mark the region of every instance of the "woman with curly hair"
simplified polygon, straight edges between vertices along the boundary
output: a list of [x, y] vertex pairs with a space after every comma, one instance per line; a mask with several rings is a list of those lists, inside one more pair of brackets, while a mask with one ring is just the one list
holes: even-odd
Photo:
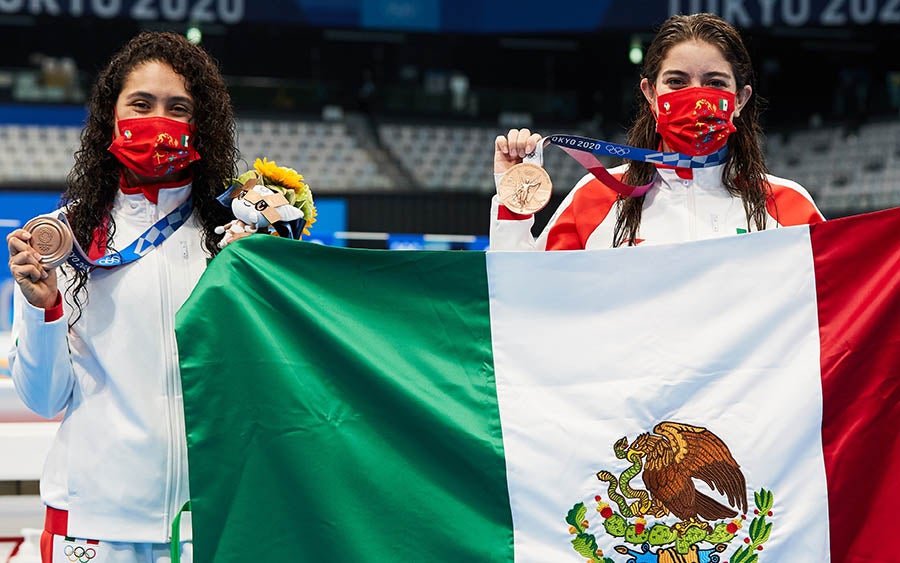
[[[41, 544], [43, 562], [68, 561], [79, 555], [97, 562], [147, 562], [168, 560], [176, 517], [189, 498], [186, 448], [174, 316], [202, 274], [209, 259], [219, 251], [213, 229], [230, 219], [227, 209], [216, 201], [226, 179], [236, 176], [233, 112], [226, 85], [214, 60], [201, 48], [172, 32], [144, 32], [127, 42], [98, 76], [90, 101], [89, 114], [61, 208], [84, 255], [58, 268], [45, 268], [25, 229], [14, 230], [7, 238], [12, 274], [17, 283], [10, 367], [18, 394], [32, 410], [49, 419], [66, 411], [41, 478], [41, 494], [47, 513]], [[189, 523], [182, 522], [181, 545], [182, 561], [191, 561]]]
[[[753, 67], [747, 50], [736, 28], [714, 14], [672, 15], [661, 26], [646, 53], [640, 84], [638, 114], [627, 135], [627, 146], [678, 155], [678, 167], [646, 161], [632, 161], [608, 171], [612, 178], [586, 174], [564, 199], [537, 240], [531, 235], [534, 215], [514, 213], [495, 195], [491, 215], [491, 249], [565, 250], [654, 244], [701, 239], [824, 220], [807, 191], [795, 182], [767, 174], [760, 142], [759, 103], [753, 92]], [[539, 134], [523, 129], [513, 129], [495, 139], [494, 168], [496, 180], [544, 142]], [[640, 186], [643, 195], [631, 197], [632, 187]], [[704, 166], [683, 166], [690, 161]], [[528, 210], [514, 204], [513, 209]]]

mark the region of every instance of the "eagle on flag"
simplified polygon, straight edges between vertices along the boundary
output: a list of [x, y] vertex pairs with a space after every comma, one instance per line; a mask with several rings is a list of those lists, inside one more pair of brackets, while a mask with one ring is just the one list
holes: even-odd
[[[725, 443], [717, 436], [706, 428], [675, 422], [665, 421], [656, 425], [651, 433], [640, 434], [629, 447], [629, 459], [643, 458], [643, 480], [650, 497], [651, 506], [649, 512], [659, 514], [670, 513], [682, 520], [681, 530], [696, 524], [709, 529], [708, 521], [737, 516], [736, 508], [745, 513], [747, 509], [746, 483], [744, 476]], [[713, 491], [721, 492], [727, 499], [727, 505], [697, 490], [693, 479], [704, 481]]]

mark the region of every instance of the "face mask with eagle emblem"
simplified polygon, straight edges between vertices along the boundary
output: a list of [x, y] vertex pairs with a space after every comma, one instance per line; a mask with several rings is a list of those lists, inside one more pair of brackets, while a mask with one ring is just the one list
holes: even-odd
[[195, 125], [159, 116], [118, 120], [119, 135], [113, 141], [108, 150], [113, 153], [122, 164], [139, 176], [153, 178], [163, 177], [181, 170], [201, 157], [193, 147], [193, 138], [196, 132]]
[[711, 155], [726, 144], [728, 136], [736, 130], [732, 120], [735, 108], [736, 95], [732, 92], [713, 88], [691, 87], [668, 92], [657, 97], [657, 130], [670, 150], [691, 156]]

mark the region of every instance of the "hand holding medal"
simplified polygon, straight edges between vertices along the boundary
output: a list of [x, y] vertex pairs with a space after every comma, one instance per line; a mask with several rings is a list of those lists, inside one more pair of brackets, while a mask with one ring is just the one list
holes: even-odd
[[701, 168], [717, 166], [725, 162], [729, 150], [724, 143], [711, 153], [693, 154], [645, 149], [602, 140], [567, 134], [552, 134], [546, 137], [530, 133], [529, 129], [513, 130], [506, 136], [498, 136], [495, 142], [495, 181], [500, 202], [511, 211], [521, 214], [532, 214], [543, 208], [549, 201], [552, 186], [549, 176], [542, 167], [544, 145], [556, 145], [579, 163], [596, 178], [623, 197], [639, 197], [645, 194], [653, 184], [634, 186], [626, 184], [609, 173], [598, 157], [605, 156], [645, 162], [676, 168]]
[[9, 256], [9, 270], [14, 280], [19, 286], [26, 300], [33, 306], [46, 309], [54, 305], [58, 292], [56, 268], [70, 252], [72, 241], [70, 232], [66, 226], [56, 225], [57, 220], [44, 216], [30, 220], [24, 227], [12, 231], [7, 237]]
[[548, 174], [541, 166], [542, 159], [539, 153], [542, 149], [541, 136], [526, 129], [511, 129], [506, 136], [500, 135], [495, 139], [494, 172], [502, 175], [497, 182], [498, 195], [501, 203], [513, 212], [521, 214], [533, 214], [546, 206], [550, 199], [552, 188], [552, 183]]

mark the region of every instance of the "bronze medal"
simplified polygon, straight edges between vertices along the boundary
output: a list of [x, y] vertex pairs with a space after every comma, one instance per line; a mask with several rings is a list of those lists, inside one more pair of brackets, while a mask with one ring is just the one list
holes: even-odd
[[58, 219], [50, 217], [38, 217], [29, 221], [24, 225], [23, 229], [31, 233], [32, 237], [29, 241], [30, 246], [36, 250], [41, 256], [41, 261], [46, 269], [53, 269], [64, 263], [73, 250], [73, 236], [68, 226]]
[[498, 187], [498, 195], [501, 203], [513, 212], [526, 215], [535, 213], [547, 205], [550, 199], [552, 188], [552, 184], [548, 173], [540, 166], [528, 163], [519, 163], [507, 170], [500, 179]]

